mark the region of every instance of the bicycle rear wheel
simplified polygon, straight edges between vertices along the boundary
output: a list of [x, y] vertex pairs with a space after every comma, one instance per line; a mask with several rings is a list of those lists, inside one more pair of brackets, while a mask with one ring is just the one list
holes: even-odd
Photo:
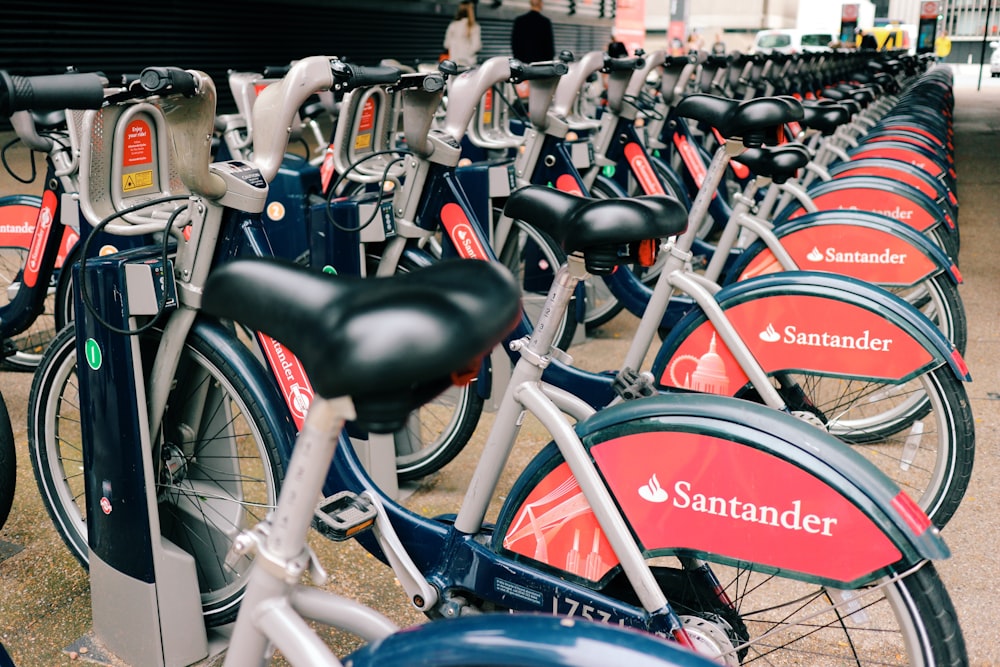
[[893, 293], [927, 316], [955, 346], [961, 355], [965, 355], [968, 338], [968, 329], [967, 318], [957, 285], [948, 278], [940, 274], [926, 279], [911, 287], [903, 287], [881, 286], [886, 290]]
[[[775, 376], [775, 383], [792, 412], [842, 440], [864, 455], [916, 501], [938, 527], [943, 527], [954, 514], [970, 482], [975, 449], [974, 423], [968, 398], [963, 386], [946, 365], [918, 376], [902, 384], [787, 372]], [[737, 394], [739, 398], [757, 400], [755, 391], [751, 389]]]
[[[164, 420], [164, 436], [159, 445], [167, 464], [157, 474], [161, 534], [195, 558], [205, 620], [210, 626], [225, 623], [235, 618], [252, 560], [246, 555], [239, 562], [227, 564], [224, 558], [234, 537], [242, 530], [258, 523], [275, 504], [283, 472], [274, 433], [267, 428], [263, 410], [231, 364], [197, 335], [191, 335], [185, 345]], [[87, 567], [88, 554], [82, 442], [76, 362], [76, 341], [74, 328], [66, 328], [55, 338], [36, 373], [30, 394], [28, 437], [31, 460], [41, 497], [61, 537], [79, 562]], [[161, 332], [152, 332], [143, 338], [143, 349], [154, 348]], [[189, 423], [180, 416], [199, 413], [198, 423]], [[188, 409], [197, 400], [198, 410]]]
[[[835, 665], [966, 665], [966, 650], [954, 607], [932, 563], [925, 562], [913, 571], [894, 577], [888, 577], [857, 590], [840, 590], [743, 568], [711, 564], [710, 570], [733, 604], [720, 605], [718, 592], [709, 588], [703, 576], [706, 565], [695, 562], [692, 567], [653, 566], [655, 575], [672, 606], [701, 644], [720, 652], [726, 665], [754, 664], [783, 665], [812, 664]], [[637, 605], [629, 591], [621, 588], [619, 598]], [[620, 587], [621, 580], [611, 583], [612, 592]]]

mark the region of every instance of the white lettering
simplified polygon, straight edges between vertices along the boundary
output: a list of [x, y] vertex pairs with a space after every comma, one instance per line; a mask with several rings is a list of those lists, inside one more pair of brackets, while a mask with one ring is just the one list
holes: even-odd
[[870, 264], [899, 265], [905, 263], [907, 255], [906, 253], [894, 253], [888, 248], [881, 252], [843, 251], [839, 251], [835, 248], [831, 247], [826, 249], [824, 256], [825, 261], [831, 263], [854, 264]]
[[0, 225], [0, 233], [32, 233], [35, 228], [34, 224], [29, 224], [27, 221], [19, 225]]
[[785, 509], [742, 501], [737, 495], [727, 499], [721, 496], [713, 496], [693, 491], [690, 481], [678, 480], [673, 487], [672, 503], [673, 507], [745, 522], [765, 525], [784, 529], [828, 536], [832, 536], [832, 528], [839, 521], [834, 517], [823, 517], [812, 513], [803, 514], [802, 509], [803, 500], [795, 500]]
[[898, 204], [894, 209], [860, 209], [856, 206], [844, 207], [839, 207], [840, 210], [864, 210], [899, 220], [911, 220], [913, 215], [913, 210], [902, 209]]
[[881, 352], [890, 352], [889, 347], [894, 339], [871, 337], [869, 330], [865, 330], [861, 335], [856, 337], [844, 334], [831, 334], [827, 332], [817, 333], [811, 333], [799, 332], [794, 325], [789, 325], [784, 328], [784, 335], [782, 339], [783, 343], [803, 346], [839, 349], [848, 349], [867, 350]]

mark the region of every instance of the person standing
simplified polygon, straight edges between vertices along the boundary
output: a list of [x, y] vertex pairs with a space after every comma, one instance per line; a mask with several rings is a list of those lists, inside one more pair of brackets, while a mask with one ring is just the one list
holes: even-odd
[[553, 60], [555, 55], [553, 27], [551, 21], [541, 13], [543, 4], [542, 0], [530, 0], [530, 11], [515, 18], [511, 34], [511, 47], [513, 56], [520, 61], [527, 63]]
[[941, 34], [935, 39], [934, 50], [937, 62], [943, 62], [951, 52], [952, 45], [951, 40], [946, 30], [943, 30]]
[[475, 18], [473, 2], [469, 1], [459, 4], [454, 18], [447, 27], [443, 44], [450, 60], [461, 66], [472, 67], [477, 64], [477, 54], [482, 49], [481, 34], [481, 29]]

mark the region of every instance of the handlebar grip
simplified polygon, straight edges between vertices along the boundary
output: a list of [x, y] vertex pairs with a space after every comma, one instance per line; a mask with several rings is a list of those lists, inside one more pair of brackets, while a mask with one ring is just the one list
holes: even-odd
[[265, 67], [262, 73], [265, 78], [282, 78], [288, 73], [291, 68], [291, 65], [276, 65], [274, 66], [265, 66]]
[[399, 81], [402, 73], [398, 68], [386, 65], [372, 66], [363, 66], [345, 63], [335, 59], [331, 64], [331, 69], [334, 75], [334, 89], [339, 90], [349, 90], [354, 88], [384, 84], [394, 84]]
[[442, 89], [445, 84], [445, 75], [440, 72], [430, 72], [426, 73], [403, 74], [393, 88], [397, 90], [410, 89], [419, 89], [424, 92], [433, 93]]
[[637, 56], [630, 56], [617, 58], [606, 56], [603, 68], [603, 72], [628, 71], [641, 69], [645, 64], [644, 58]]
[[172, 67], [146, 67], [140, 75], [139, 84], [144, 91], [153, 94], [178, 93], [190, 97], [197, 93], [197, 83], [194, 75], [183, 69]]
[[524, 63], [515, 59], [510, 60], [511, 79], [516, 82], [548, 78], [562, 76], [568, 72], [568, 66], [567, 62], [560, 60], [531, 63]]
[[25, 77], [11, 74], [0, 69], [0, 115], [8, 116], [20, 110], [52, 111], [64, 109], [99, 109], [103, 105], [106, 79], [97, 73], [74, 73]]

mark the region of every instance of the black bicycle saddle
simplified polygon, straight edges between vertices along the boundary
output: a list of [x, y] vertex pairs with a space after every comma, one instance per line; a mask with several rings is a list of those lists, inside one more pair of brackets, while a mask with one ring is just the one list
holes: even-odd
[[671, 197], [651, 195], [620, 199], [595, 199], [579, 196], [542, 186], [526, 186], [512, 193], [506, 202], [504, 213], [513, 218], [524, 221], [548, 233], [567, 254], [579, 252], [584, 255], [588, 271], [597, 275], [610, 273], [617, 265], [631, 261], [628, 251], [622, 251], [622, 246], [648, 240], [672, 236], [683, 232], [687, 224], [687, 213], [683, 205]]
[[520, 291], [509, 271], [497, 263], [468, 260], [449, 260], [399, 276], [376, 278], [331, 275], [274, 259], [245, 259], [223, 264], [211, 273], [204, 290], [202, 309], [205, 313], [234, 321], [273, 337], [299, 357], [316, 393], [324, 397], [352, 396], [361, 427], [376, 432], [390, 432], [402, 427], [409, 412], [441, 392], [459, 376], [478, 371], [480, 359], [512, 329], [521, 316]]
[[803, 145], [798, 143], [789, 143], [779, 146], [748, 149], [734, 159], [745, 165], [756, 175], [769, 177], [776, 183], [783, 183], [793, 176], [798, 170], [806, 165], [811, 158], [809, 150]]
[[758, 147], [763, 144], [768, 133], [788, 122], [802, 120], [802, 106], [788, 96], [759, 98], [743, 101], [705, 94], [692, 94], [681, 100], [676, 107], [676, 113], [680, 116], [694, 119], [708, 124], [716, 129], [726, 138], [740, 138], [748, 147]]
[[805, 127], [817, 130], [824, 135], [833, 134], [838, 127], [850, 121], [851, 117], [850, 111], [842, 104], [828, 104], [811, 102], [803, 104], [804, 117], [800, 123]]

